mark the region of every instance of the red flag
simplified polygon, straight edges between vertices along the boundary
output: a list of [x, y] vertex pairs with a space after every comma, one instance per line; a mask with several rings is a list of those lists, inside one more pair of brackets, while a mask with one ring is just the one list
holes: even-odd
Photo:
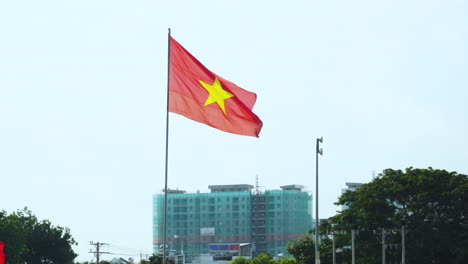
[[4, 244], [1, 240], [0, 242], [0, 264], [5, 264], [6, 260], [5, 259], [4, 248]]
[[226, 132], [243, 135], [258, 137], [263, 124], [261, 120], [252, 112], [256, 99], [256, 94], [245, 90], [215, 74], [209, 70], [204, 66], [172, 37], [170, 37], [170, 60], [169, 93], [169, 111], [182, 115], [195, 121], [203, 123]]

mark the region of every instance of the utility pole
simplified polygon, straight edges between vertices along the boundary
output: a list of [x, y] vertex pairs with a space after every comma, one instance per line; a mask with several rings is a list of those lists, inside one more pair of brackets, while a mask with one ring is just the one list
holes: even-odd
[[355, 230], [351, 230], [352, 238], [352, 264], [355, 264]]
[[385, 240], [385, 229], [382, 228], [382, 263], [385, 264], [386, 262], [386, 256], [385, 256], [386, 254], [385, 249], [386, 251]]
[[402, 240], [402, 246], [401, 244], [402, 250], [402, 258], [401, 263], [404, 264], [405, 264], [405, 229], [403, 226], [401, 230]]
[[100, 251], [100, 246], [104, 245], [108, 245], [107, 243], [103, 243], [97, 242], [95, 243], [91, 241], [89, 245], [96, 246], [96, 251], [91, 251], [90, 249], [89, 253], [92, 253], [96, 255], [96, 264], [100, 264], [99, 263], [100, 254], [108, 254], [111, 252], [104, 252]]
[[332, 257], [333, 264], [336, 264], [336, 256], [335, 241], [335, 233], [336, 232], [332, 231], [332, 248], [333, 252]]

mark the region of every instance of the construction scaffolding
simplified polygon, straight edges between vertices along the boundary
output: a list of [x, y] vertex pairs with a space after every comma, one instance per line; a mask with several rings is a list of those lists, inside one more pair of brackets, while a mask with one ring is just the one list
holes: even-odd
[[[252, 185], [219, 185], [210, 187], [212, 193], [186, 193], [182, 191], [176, 191], [168, 192], [167, 243], [169, 250], [174, 250], [187, 256], [186, 260], [190, 260], [191, 256], [199, 254], [208, 254], [210, 244], [221, 243], [251, 243], [251, 250], [254, 255], [264, 252], [269, 252], [273, 254], [286, 253], [285, 248], [288, 241], [296, 240], [312, 228], [312, 197], [307, 193], [297, 189], [291, 190], [287, 189], [252, 193]], [[154, 251], [158, 252], [163, 241], [164, 207], [164, 194], [153, 195], [153, 237]]]

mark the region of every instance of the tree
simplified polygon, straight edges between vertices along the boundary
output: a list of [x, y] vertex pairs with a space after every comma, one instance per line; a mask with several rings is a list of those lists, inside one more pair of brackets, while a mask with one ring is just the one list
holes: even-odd
[[[300, 264], [307, 264], [315, 262], [315, 243], [314, 238], [312, 234], [315, 233], [315, 229], [311, 229], [303, 238], [293, 242], [289, 242], [286, 249], [290, 254], [294, 256], [295, 260]], [[330, 230], [330, 224], [324, 220], [320, 225], [319, 229], [320, 241], [320, 258], [323, 263], [332, 263], [332, 241], [327, 235], [329, 234], [328, 230]], [[351, 260], [350, 255], [350, 249], [342, 249], [336, 253], [336, 257], [337, 263], [348, 263], [348, 260]], [[349, 242], [344, 235], [337, 235], [336, 242], [336, 248], [341, 248]]]
[[[444, 170], [407, 168], [406, 171], [387, 169], [371, 182], [352, 192], [348, 191], [341, 196], [336, 204], [349, 206], [349, 208], [330, 218], [331, 223], [335, 225], [334, 228], [344, 230], [360, 230], [357, 241], [357, 258], [367, 263], [378, 262], [381, 258], [381, 246], [380, 242], [382, 228], [395, 230], [403, 227], [407, 229], [406, 242], [406, 258], [408, 263], [467, 263], [468, 235], [468, 179], [466, 175], [450, 172]], [[401, 233], [387, 233], [386, 240], [390, 244], [400, 244]], [[389, 257], [399, 258], [399, 250], [388, 250]]]
[[9, 215], [4, 211], [0, 211], [0, 241], [3, 241], [5, 243], [5, 247], [4, 251], [6, 256], [6, 261], [10, 263], [22, 263], [22, 256], [27, 250], [26, 239], [26, 235], [22, 227], [22, 223], [20, 219], [15, 215]]
[[281, 264], [295, 264], [297, 263], [295, 259], [293, 258], [283, 258], [279, 260], [278, 263]]
[[299, 264], [305, 264], [314, 263], [315, 261], [315, 243], [311, 235], [312, 230], [302, 238], [296, 241], [290, 242], [288, 242], [286, 249], [286, 250], [289, 254], [293, 255], [296, 260]]
[[76, 256], [72, 248], [76, 243], [70, 233], [69, 229], [58, 226], [53, 226], [51, 222], [47, 220], [40, 221], [26, 208], [21, 211], [18, 211], [7, 216], [5, 211], [0, 213], [0, 240], [4, 241], [6, 245], [6, 256], [9, 263], [45, 264], [60, 263], [72, 263]]
[[255, 257], [251, 258], [238, 257], [234, 259], [229, 263], [234, 264], [296, 264], [295, 260], [290, 258], [290, 259], [285, 258], [278, 260], [274, 260], [271, 254], [267, 253], [263, 253]]
[[163, 260], [162, 261], [162, 256], [153, 254], [153, 255], [149, 257], [149, 263], [152, 264], [162, 264]]
[[233, 264], [250, 264], [250, 259], [248, 259], [243, 257], [240, 257], [236, 258], [229, 263]]
[[271, 254], [263, 253], [251, 259], [250, 260], [250, 264], [275, 264], [276, 262], [273, 258]]

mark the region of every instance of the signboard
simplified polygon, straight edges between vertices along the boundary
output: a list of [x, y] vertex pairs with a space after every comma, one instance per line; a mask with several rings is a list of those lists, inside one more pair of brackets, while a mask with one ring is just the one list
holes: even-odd
[[200, 232], [201, 236], [214, 236], [215, 234], [215, 227], [209, 227], [207, 228], [200, 228]]

